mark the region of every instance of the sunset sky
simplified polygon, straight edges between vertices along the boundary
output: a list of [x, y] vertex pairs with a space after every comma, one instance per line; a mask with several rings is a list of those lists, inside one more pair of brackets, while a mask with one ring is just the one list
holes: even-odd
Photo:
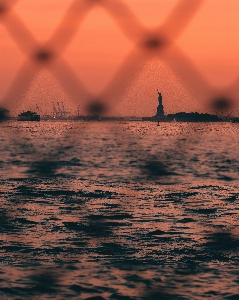
[[[69, 12], [63, 26], [59, 32], [59, 36], [65, 36], [66, 41], [52, 37], [74, 0], [18, 0], [12, 7], [11, 11], [0, 14], [0, 98], [4, 106], [8, 107], [14, 113], [39, 106], [42, 111], [50, 113], [52, 109], [52, 102], [63, 101], [67, 110], [74, 112], [78, 106], [83, 114], [85, 104], [92, 98], [103, 98], [111, 102], [112, 114], [146, 116], [155, 115], [157, 105], [157, 89], [162, 92], [165, 113], [174, 113], [178, 111], [190, 111], [208, 112], [207, 102], [216, 97], [229, 97], [235, 105], [233, 114], [238, 114], [239, 72], [239, 0], [211, 0], [203, 1], [196, 11], [192, 11], [192, 17], [185, 26], [162, 51], [154, 50], [150, 52], [136, 45], [144, 36], [150, 38], [149, 33], [167, 22], [167, 18], [178, 3], [186, 4], [196, 2], [201, 0], [121, 0], [120, 2], [126, 4], [127, 11], [131, 11], [138, 22], [139, 26], [133, 26], [138, 23], [132, 22], [132, 14], [127, 19], [117, 5], [111, 5], [107, 3], [119, 3], [113, 0], [101, 1], [85, 0], [80, 2], [85, 13], [81, 16], [74, 9]], [[45, 63], [43, 68], [30, 59], [40, 46], [49, 42], [48, 51], [53, 52], [59, 50], [60, 56], [56, 68], [53, 62]], [[175, 23], [164, 32], [174, 32], [184, 18], [183, 12], [178, 11], [177, 16], [179, 23]], [[116, 90], [111, 81], [122, 66], [127, 77], [118, 76]], [[70, 75], [75, 74], [74, 79], [67, 77], [65, 70], [70, 70]], [[82, 91], [75, 88], [77, 82], [84, 87]], [[68, 40], [68, 28], [70, 33], [74, 27], [73, 36]], [[127, 57], [129, 62], [125, 64]]]

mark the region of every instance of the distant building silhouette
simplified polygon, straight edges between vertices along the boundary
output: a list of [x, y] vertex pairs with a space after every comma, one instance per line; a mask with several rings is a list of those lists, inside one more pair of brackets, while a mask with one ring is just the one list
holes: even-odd
[[182, 112], [178, 112], [174, 114], [170, 114], [166, 115], [164, 113], [164, 108], [162, 99], [162, 95], [157, 89], [158, 95], [158, 105], [156, 115], [149, 117], [142, 117], [142, 121], [157, 121], [158, 123], [162, 121], [167, 122], [177, 121], [180, 122], [220, 122], [224, 120], [218, 116], [205, 113], [192, 112], [190, 113]]
[[158, 95], [158, 103], [156, 115], [155, 115], [151, 117], [142, 117], [142, 121], [159, 121], [157, 122], [164, 120], [165, 120], [166, 117], [164, 113], [164, 108], [162, 100], [162, 95], [157, 89]]
[[157, 108], [157, 112], [155, 116], [158, 119], [156, 120], [160, 120], [164, 119], [165, 115], [164, 114], [164, 108], [162, 102], [162, 95], [157, 89], [158, 93], [158, 101], [159, 103]]

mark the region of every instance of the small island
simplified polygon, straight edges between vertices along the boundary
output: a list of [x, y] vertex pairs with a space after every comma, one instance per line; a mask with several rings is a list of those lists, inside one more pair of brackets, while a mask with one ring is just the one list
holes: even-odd
[[190, 112], [192, 113], [181, 112], [177, 112], [179, 113], [165, 115], [164, 110], [164, 108], [162, 100], [162, 95], [158, 90], [158, 105], [156, 115], [149, 117], [142, 117], [142, 121], [153, 121], [162, 122], [160, 121], [167, 122], [196, 122], [219, 122], [224, 121], [223, 118], [219, 117], [218, 115], [214, 115], [206, 113]]

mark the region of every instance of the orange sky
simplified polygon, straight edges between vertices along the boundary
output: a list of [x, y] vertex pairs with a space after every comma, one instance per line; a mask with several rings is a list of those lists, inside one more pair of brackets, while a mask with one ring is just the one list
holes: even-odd
[[[135, 40], [126, 35], [124, 31], [103, 6], [96, 5], [87, 11], [72, 38], [61, 50], [61, 58], [75, 75], [75, 79], [85, 86], [86, 92], [98, 97], [101, 92], [111, 101], [118, 100], [114, 103], [115, 109], [111, 114], [135, 115], [141, 116], [155, 115], [157, 103], [157, 88], [163, 93], [163, 101], [166, 113], [181, 111], [208, 111], [207, 101], [213, 97], [222, 95], [229, 96], [236, 103], [239, 90], [237, 82], [233, 85], [239, 74], [239, 40], [239, 0], [212, 0], [204, 1], [189, 23], [178, 36], [174, 42], [161, 54], [154, 56], [140, 48], [135, 52]], [[37, 103], [41, 108], [50, 112], [52, 108], [52, 101], [63, 101], [68, 110], [75, 110], [79, 104], [82, 112], [84, 105], [88, 100], [84, 92], [77, 92], [74, 85], [69, 88], [70, 84], [63, 69], [57, 67], [56, 72], [61, 72], [60, 84], [52, 73], [52, 68], [45, 68], [28, 76], [34, 80], [28, 85], [28, 78], [21, 83], [13, 83], [15, 76], [19, 75], [19, 70], [26, 62], [34, 47], [32, 43], [21, 28], [22, 22], [39, 44], [43, 44], [51, 38], [73, 0], [20, 0], [15, 3], [11, 14], [0, 15], [0, 89], [0, 99], [4, 99], [2, 103], [13, 111], [26, 110], [30, 105], [33, 109]], [[142, 25], [148, 30], [158, 27], [166, 21], [170, 13], [177, 4], [178, 0], [122, 0], [133, 13]], [[132, 52], [131, 62], [135, 59], [132, 69], [127, 64], [126, 71], [126, 80], [118, 81], [119, 99], [108, 89], [103, 93], [113, 77]], [[136, 40], [143, 32], [138, 27], [134, 30], [131, 20], [123, 18], [125, 24]], [[72, 13], [63, 27], [71, 27], [78, 15]], [[137, 60], [138, 55], [145, 58], [143, 69], [137, 69], [142, 60]], [[118, 20], [122, 15], [118, 8], [114, 7], [115, 14]], [[24, 69], [20, 77], [25, 78], [24, 72], [35, 65], [30, 61], [30, 67]], [[17, 88], [25, 83], [27, 88], [22, 90]], [[22, 21], [20, 27], [16, 21], [16, 16]], [[128, 75], [134, 69], [134, 80]], [[197, 79], [198, 71], [202, 76], [202, 81]], [[196, 67], [188, 68], [189, 61]], [[63, 46], [55, 43], [53, 47]], [[9, 89], [14, 93], [8, 94]], [[182, 15], [178, 14], [179, 20]]]

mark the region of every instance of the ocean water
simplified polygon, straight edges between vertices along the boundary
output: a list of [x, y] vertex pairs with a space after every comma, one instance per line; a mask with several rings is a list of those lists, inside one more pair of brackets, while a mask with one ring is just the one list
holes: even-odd
[[239, 159], [239, 123], [163, 123], [159, 126], [151, 122], [6, 122], [1, 124], [0, 141], [0, 195], [1, 199], [0, 216], [0, 299], [7, 299], [153, 299], [157, 300], [172, 299], [221, 299], [232, 300], [239, 299]]

